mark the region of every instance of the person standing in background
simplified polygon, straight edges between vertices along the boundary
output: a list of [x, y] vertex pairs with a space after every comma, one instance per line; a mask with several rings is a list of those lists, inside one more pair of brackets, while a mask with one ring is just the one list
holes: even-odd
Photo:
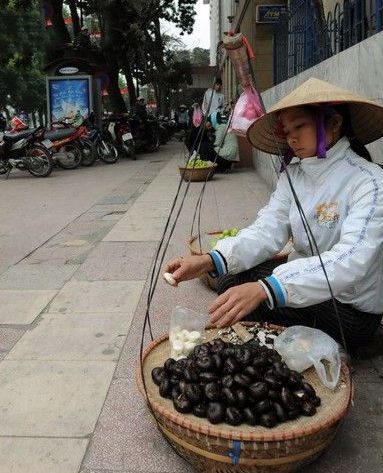
[[214, 88], [207, 89], [204, 95], [202, 106], [202, 111], [205, 116], [210, 115], [214, 112], [222, 110], [225, 104], [224, 95], [221, 91], [222, 89], [222, 80], [219, 78], [215, 80]]

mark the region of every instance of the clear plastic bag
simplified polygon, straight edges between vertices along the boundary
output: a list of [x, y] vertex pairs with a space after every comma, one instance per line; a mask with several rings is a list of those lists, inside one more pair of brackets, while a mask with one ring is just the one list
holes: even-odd
[[[274, 341], [274, 348], [283, 358], [289, 368], [301, 372], [313, 365], [322, 383], [331, 390], [335, 389], [339, 379], [341, 362], [340, 358], [339, 345], [335, 340], [321, 330], [303, 326], [292, 326], [283, 331]], [[326, 360], [329, 364], [329, 373], [332, 379], [329, 379], [328, 374], [322, 360]]]
[[187, 357], [189, 353], [193, 350], [196, 345], [203, 343], [205, 336], [205, 327], [208, 320], [207, 316], [189, 309], [178, 306], [173, 310], [170, 321], [169, 334], [169, 339], [171, 350], [170, 357], [175, 359], [175, 360]]
[[236, 104], [233, 113], [230, 123], [229, 132], [241, 136], [246, 136], [247, 129], [255, 120], [264, 114], [258, 93], [251, 84], [245, 86], [243, 91]]

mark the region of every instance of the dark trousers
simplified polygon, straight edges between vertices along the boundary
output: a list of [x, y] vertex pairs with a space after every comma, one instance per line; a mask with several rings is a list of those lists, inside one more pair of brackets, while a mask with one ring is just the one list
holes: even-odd
[[[327, 333], [337, 341], [342, 344], [341, 332], [340, 333], [339, 321], [335, 313], [332, 300], [329, 300], [322, 303], [303, 308], [289, 308], [289, 307], [270, 309], [264, 301], [258, 308], [247, 316], [244, 320], [249, 321], [266, 321], [270, 323], [283, 326], [302, 325], [317, 328]], [[335, 300], [348, 349], [349, 348], [367, 344], [379, 327], [381, 321], [382, 315], [373, 314], [362, 312], [356, 309], [349, 304], [345, 304]], [[218, 279], [217, 290], [218, 294], [221, 294], [231, 287], [249, 282], [253, 282], [265, 277], [270, 276], [273, 270], [281, 264], [281, 260], [270, 260], [239, 274], [222, 276]]]

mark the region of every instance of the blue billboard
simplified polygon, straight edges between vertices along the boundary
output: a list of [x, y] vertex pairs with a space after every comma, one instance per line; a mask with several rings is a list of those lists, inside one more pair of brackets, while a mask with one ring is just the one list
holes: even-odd
[[50, 123], [68, 118], [75, 119], [76, 122], [81, 122], [88, 117], [92, 109], [91, 90], [91, 76], [78, 76], [76, 77], [47, 77], [48, 106], [48, 114]]

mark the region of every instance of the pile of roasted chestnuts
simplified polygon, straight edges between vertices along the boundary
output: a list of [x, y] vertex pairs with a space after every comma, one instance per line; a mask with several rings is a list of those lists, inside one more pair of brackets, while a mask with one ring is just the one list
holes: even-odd
[[167, 359], [162, 367], [157, 367], [152, 370], [152, 379], [159, 388], [160, 395], [165, 398], [172, 399], [174, 407], [180, 413], [191, 413], [200, 418], [207, 418], [213, 425], [223, 422], [235, 426], [246, 423], [252, 426], [259, 425], [271, 428], [280, 423], [303, 416], [313, 416], [321, 402], [314, 389], [309, 383], [305, 382], [302, 375], [295, 371], [289, 369], [275, 350], [252, 343], [237, 345], [217, 339], [212, 342], [204, 343], [195, 347], [188, 357], [176, 361], [171, 358]]

